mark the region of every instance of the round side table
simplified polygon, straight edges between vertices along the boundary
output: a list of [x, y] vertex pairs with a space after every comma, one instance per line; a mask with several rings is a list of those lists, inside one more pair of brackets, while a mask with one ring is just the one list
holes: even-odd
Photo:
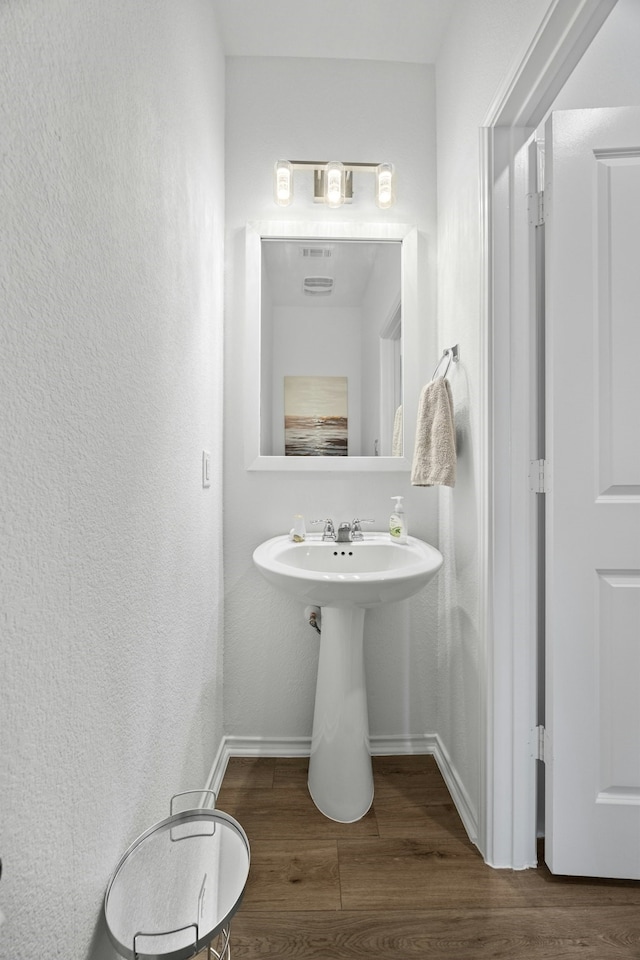
[[209, 959], [230, 960], [229, 932], [231, 919], [241, 902], [249, 872], [250, 850], [248, 839], [240, 824], [229, 815], [219, 810], [198, 808], [176, 813], [152, 826], [133, 842], [119, 862], [107, 887], [104, 905], [106, 925], [111, 941], [120, 954], [128, 960], [187, 960], [206, 947]]

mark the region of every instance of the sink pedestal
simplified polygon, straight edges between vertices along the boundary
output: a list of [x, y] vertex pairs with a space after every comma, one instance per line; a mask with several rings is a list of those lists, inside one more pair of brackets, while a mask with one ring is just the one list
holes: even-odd
[[353, 822], [363, 817], [371, 806], [374, 791], [369, 742], [368, 718], [363, 649], [364, 608], [354, 606], [342, 607], [322, 606], [322, 625], [308, 785], [313, 802], [326, 817], [341, 822]]
[[340, 822], [354, 822], [365, 815], [373, 800], [373, 779], [369, 745], [368, 718], [363, 656], [363, 631], [365, 608], [407, 599], [423, 588], [440, 568], [444, 559], [437, 549], [413, 536], [404, 544], [392, 543], [388, 532], [377, 532], [360, 541], [344, 543], [323, 541], [318, 535], [309, 537], [302, 543], [294, 543], [285, 535], [274, 537], [259, 545], [252, 556], [267, 581], [303, 603], [319, 606], [322, 610], [322, 628], [308, 784], [314, 803], [325, 816]]

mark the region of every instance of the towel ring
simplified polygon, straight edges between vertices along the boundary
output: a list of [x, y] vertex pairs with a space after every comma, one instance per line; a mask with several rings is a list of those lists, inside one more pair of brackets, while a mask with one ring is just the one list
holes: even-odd
[[448, 360], [446, 368], [442, 376], [446, 377], [447, 374], [452, 361], [457, 363], [459, 360], [459, 345], [456, 345], [449, 348], [446, 348], [437, 364], [432, 376], [432, 380], [434, 380], [443, 361], [446, 357]]

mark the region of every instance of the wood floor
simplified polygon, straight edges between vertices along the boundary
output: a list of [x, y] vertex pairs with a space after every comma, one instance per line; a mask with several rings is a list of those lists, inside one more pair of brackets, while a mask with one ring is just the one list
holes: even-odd
[[243, 902], [231, 925], [232, 960], [370, 960], [375, 957], [397, 960], [482, 960], [492, 958], [539, 960], [640, 958], [640, 882], [597, 881], [553, 877], [544, 866], [528, 871], [493, 870], [486, 865], [467, 837], [432, 756], [374, 758], [375, 798], [371, 811], [357, 824], [338, 824], [323, 817], [314, 806], [306, 790], [307, 761], [298, 759], [231, 759], [216, 805], [239, 820], [251, 843], [251, 871]]

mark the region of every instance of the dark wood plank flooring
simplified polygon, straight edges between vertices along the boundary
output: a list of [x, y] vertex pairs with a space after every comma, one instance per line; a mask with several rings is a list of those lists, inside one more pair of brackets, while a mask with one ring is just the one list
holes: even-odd
[[232, 923], [232, 960], [363, 960], [378, 956], [395, 960], [484, 960], [497, 957], [506, 960], [617, 960], [622, 957], [640, 960], [640, 883], [553, 877], [543, 864], [534, 870], [518, 871], [494, 870], [484, 864], [475, 846], [469, 841], [433, 758], [428, 756], [374, 758], [375, 798], [371, 811], [357, 824], [338, 824], [320, 815], [306, 791], [307, 759], [231, 759], [216, 805], [238, 819], [250, 838], [252, 858], [250, 875], [243, 903]]

